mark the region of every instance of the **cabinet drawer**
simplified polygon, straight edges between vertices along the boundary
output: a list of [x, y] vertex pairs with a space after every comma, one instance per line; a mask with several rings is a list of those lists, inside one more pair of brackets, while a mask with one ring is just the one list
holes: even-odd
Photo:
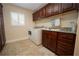
[[75, 37], [75, 33], [74, 35], [69, 33], [58, 33], [58, 37], [63, 38], [69, 39], [73, 39]]
[[74, 50], [71, 48], [67, 49], [69, 48], [65, 48], [62, 46], [58, 46], [57, 49], [61, 49], [62, 51], [66, 52], [70, 51], [69, 52]]
[[72, 45], [68, 45], [67, 43], [67, 45], [60, 42], [58, 42], [57, 47], [58, 48], [63, 48], [65, 51], [65, 49], [69, 50], [73, 50], [73, 46]]
[[73, 44], [63, 43], [65, 42], [58, 41], [57, 44], [57, 46], [61, 46], [66, 49], [70, 49], [73, 48]]
[[57, 42], [57, 46], [56, 53], [59, 55], [73, 55], [74, 48], [73, 45], [66, 44], [59, 41]]
[[71, 41], [71, 39], [59, 38], [58, 37], [58, 41], [62, 41], [61, 42], [69, 44], [73, 44], [74, 40], [72, 39]]
[[73, 55], [73, 52], [66, 50], [68, 51], [63, 50], [59, 48], [58, 47], [56, 53], [59, 55], [66, 56], [70, 55], [68, 56]]

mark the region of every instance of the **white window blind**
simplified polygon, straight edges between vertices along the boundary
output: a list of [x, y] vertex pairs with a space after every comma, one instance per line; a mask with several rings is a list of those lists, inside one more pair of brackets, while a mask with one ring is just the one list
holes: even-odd
[[19, 13], [15, 12], [11, 12], [11, 24], [14, 26], [20, 26], [25, 24], [25, 18], [24, 14]]
[[52, 26], [60, 26], [60, 19], [55, 19], [53, 20], [52, 21]]
[[59, 26], [60, 24], [60, 19], [55, 19], [55, 26]]

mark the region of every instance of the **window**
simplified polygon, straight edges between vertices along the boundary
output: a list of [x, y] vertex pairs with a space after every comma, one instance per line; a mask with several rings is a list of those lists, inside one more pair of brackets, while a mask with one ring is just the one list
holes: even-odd
[[11, 23], [13, 26], [17, 26], [24, 25], [25, 18], [24, 14], [19, 13], [15, 12], [11, 12]]
[[60, 26], [60, 19], [55, 19], [53, 20], [52, 21], [52, 26]]
[[55, 26], [60, 26], [60, 19], [55, 19]]

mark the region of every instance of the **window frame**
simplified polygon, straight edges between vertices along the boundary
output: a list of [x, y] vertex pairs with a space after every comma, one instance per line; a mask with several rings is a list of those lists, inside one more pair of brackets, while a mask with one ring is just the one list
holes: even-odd
[[[10, 12], [11, 18], [11, 25], [14, 26], [21, 26], [25, 25], [25, 15], [23, 13], [15, 12]], [[13, 14], [12, 16], [13, 13], [17, 15], [15, 19]], [[17, 20], [15, 24], [15, 22], [14, 19]], [[23, 23], [21, 22], [23, 21]], [[13, 17], [13, 18], [12, 19], [12, 17]], [[21, 17], [21, 18], [20, 19], [20, 17]], [[22, 19], [23, 17], [23, 20]]]

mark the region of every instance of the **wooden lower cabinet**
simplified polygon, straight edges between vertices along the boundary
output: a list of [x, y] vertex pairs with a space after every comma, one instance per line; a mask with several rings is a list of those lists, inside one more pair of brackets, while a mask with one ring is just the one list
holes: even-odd
[[42, 38], [42, 42], [43, 46], [44, 46], [54, 52], [55, 52], [56, 48], [56, 44], [57, 34], [56, 32], [48, 31], [44, 31], [43, 29], [42, 35], [43, 33]]
[[64, 56], [72, 56], [74, 53], [75, 40], [75, 36], [77, 35], [71, 33], [57, 32], [44, 30], [42, 32], [42, 45], [47, 48], [51, 51], [57, 54], [57, 55]]
[[57, 45], [56, 50], [56, 54], [61, 55], [62, 55], [65, 56], [63, 55], [72, 56], [74, 54], [74, 50], [75, 40], [75, 34], [67, 33], [59, 32], [58, 34]]

